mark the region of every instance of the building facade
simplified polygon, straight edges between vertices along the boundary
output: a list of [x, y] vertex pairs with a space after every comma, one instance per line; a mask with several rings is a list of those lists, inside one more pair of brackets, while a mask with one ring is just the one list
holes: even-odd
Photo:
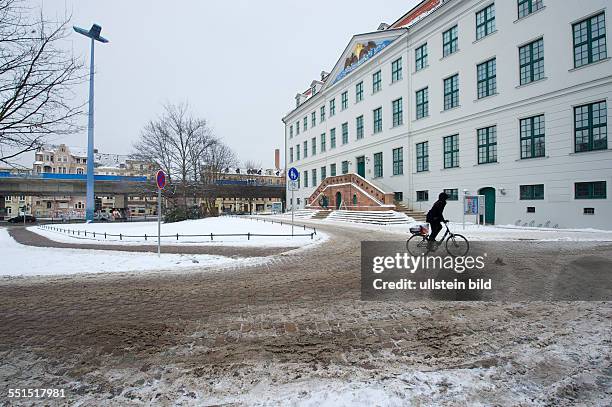
[[459, 222], [463, 215], [463, 195], [481, 194], [486, 198], [485, 220], [489, 223], [543, 226], [612, 228], [612, 203], [608, 192], [612, 179], [612, 153], [607, 139], [608, 105], [612, 90], [612, 64], [607, 51], [609, 1], [562, 2], [547, 0], [425, 0], [391, 25], [382, 24], [377, 31], [354, 36], [331, 72], [312, 82], [308, 90], [297, 95], [295, 108], [284, 117], [286, 166], [300, 170], [299, 188], [288, 205], [302, 208], [324, 177], [355, 172], [384, 191], [394, 193], [395, 200], [411, 208], [427, 211], [443, 190], [451, 196], [445, 212], [447, 218]]

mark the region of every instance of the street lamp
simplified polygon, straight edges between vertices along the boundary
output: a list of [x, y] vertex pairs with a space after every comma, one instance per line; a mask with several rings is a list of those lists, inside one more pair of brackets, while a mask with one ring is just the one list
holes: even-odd
[[89, 31], [75, 26], [72, 26], [76, 32], [90, 38], [91, 39], [90, 54], [89, 96], [88, 117], [88, 138], [87, 161], [86, 201], [86, 221], [90, 222], [94, 220], [94, 211], [95, 207], [94, 196], [94, 157], [93, 153], [94, 147], [94, 98], [94, 42], [97, 41], [104, 43], [108, 43], [108, 40], [100, 36], [101, 30], [101, 26], [94, 23]]

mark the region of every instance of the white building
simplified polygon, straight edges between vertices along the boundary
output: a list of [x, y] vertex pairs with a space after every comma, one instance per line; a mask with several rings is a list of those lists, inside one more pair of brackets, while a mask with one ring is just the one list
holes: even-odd
[[345, 172], [358, 173], [411, 208], [427, 211], [444, 189], [452, 195], [444, 215], [451, 220], [461, 221], [463, 194], [485, 194], [487, 222], [569, 227], [580, 226], [612, 229], [612, 203], [608, 189], [612, 181], [612, 153], [607, 137], [608, 105], [612, 90], [612, 66], [607, 49], [609, 0], [590, 0], [575, 2], [544, 0], [426, 0], [389, 26], [382, 24], [376, 32], [354, 35], [330, 74], [324, 74], [306, 92], [298, 94], [295, 107], [284, 119], [286, 165], [300, 170], [300, 187], [291, 203], [300, 208], [324, 177]]

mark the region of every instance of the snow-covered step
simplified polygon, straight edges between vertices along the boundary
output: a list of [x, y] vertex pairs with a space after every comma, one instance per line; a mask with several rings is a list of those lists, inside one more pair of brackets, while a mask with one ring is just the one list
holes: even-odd
[[393, 224], [408, 224], [415, 221], [411, 218], [402, 213], [393, 211], [361, 211], [339, 210], [335, 210], [326, 218], [333, 221], [339, 221], [382, 225]]

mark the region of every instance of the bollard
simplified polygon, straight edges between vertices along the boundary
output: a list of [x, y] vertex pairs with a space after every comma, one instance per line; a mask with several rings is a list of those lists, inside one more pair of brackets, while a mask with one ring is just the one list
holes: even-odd
[[247, 237], [249, 241], [250, 239], [250, 233], [251, 232], [247, 233]]
[[96, 237], [96, 233], [94, 231], [93, 233], [93, 237], [95, 238]]
[[212, 242], [213, 240], [213, 233], [210, 233], [210, 238]]
[[144, 234], [144, 238], [146, 242], [147, 239], [147, 234]]
[[106, 232], [104, 232], [104, 237], [106, 240], [107, 237]]
[[314, 234], [313, 233], [309, 234], [311, 235], [311, 241], [313, 238]]
[[176, 237], [177, 242], [179, 239], [179, 235], [177, 232]]
[[80, 236], [80, 231], [77, 231], [77, 235]]
[[122, 240], [122, 234], [121, 233], [119, 234], [120, 240]]
[[303, 226], [304, 230], [306, 230], [306, 225]]
[[85, 236], [87, 236], [87, 231], [85, 229], [84, 234], [85, 232]]

